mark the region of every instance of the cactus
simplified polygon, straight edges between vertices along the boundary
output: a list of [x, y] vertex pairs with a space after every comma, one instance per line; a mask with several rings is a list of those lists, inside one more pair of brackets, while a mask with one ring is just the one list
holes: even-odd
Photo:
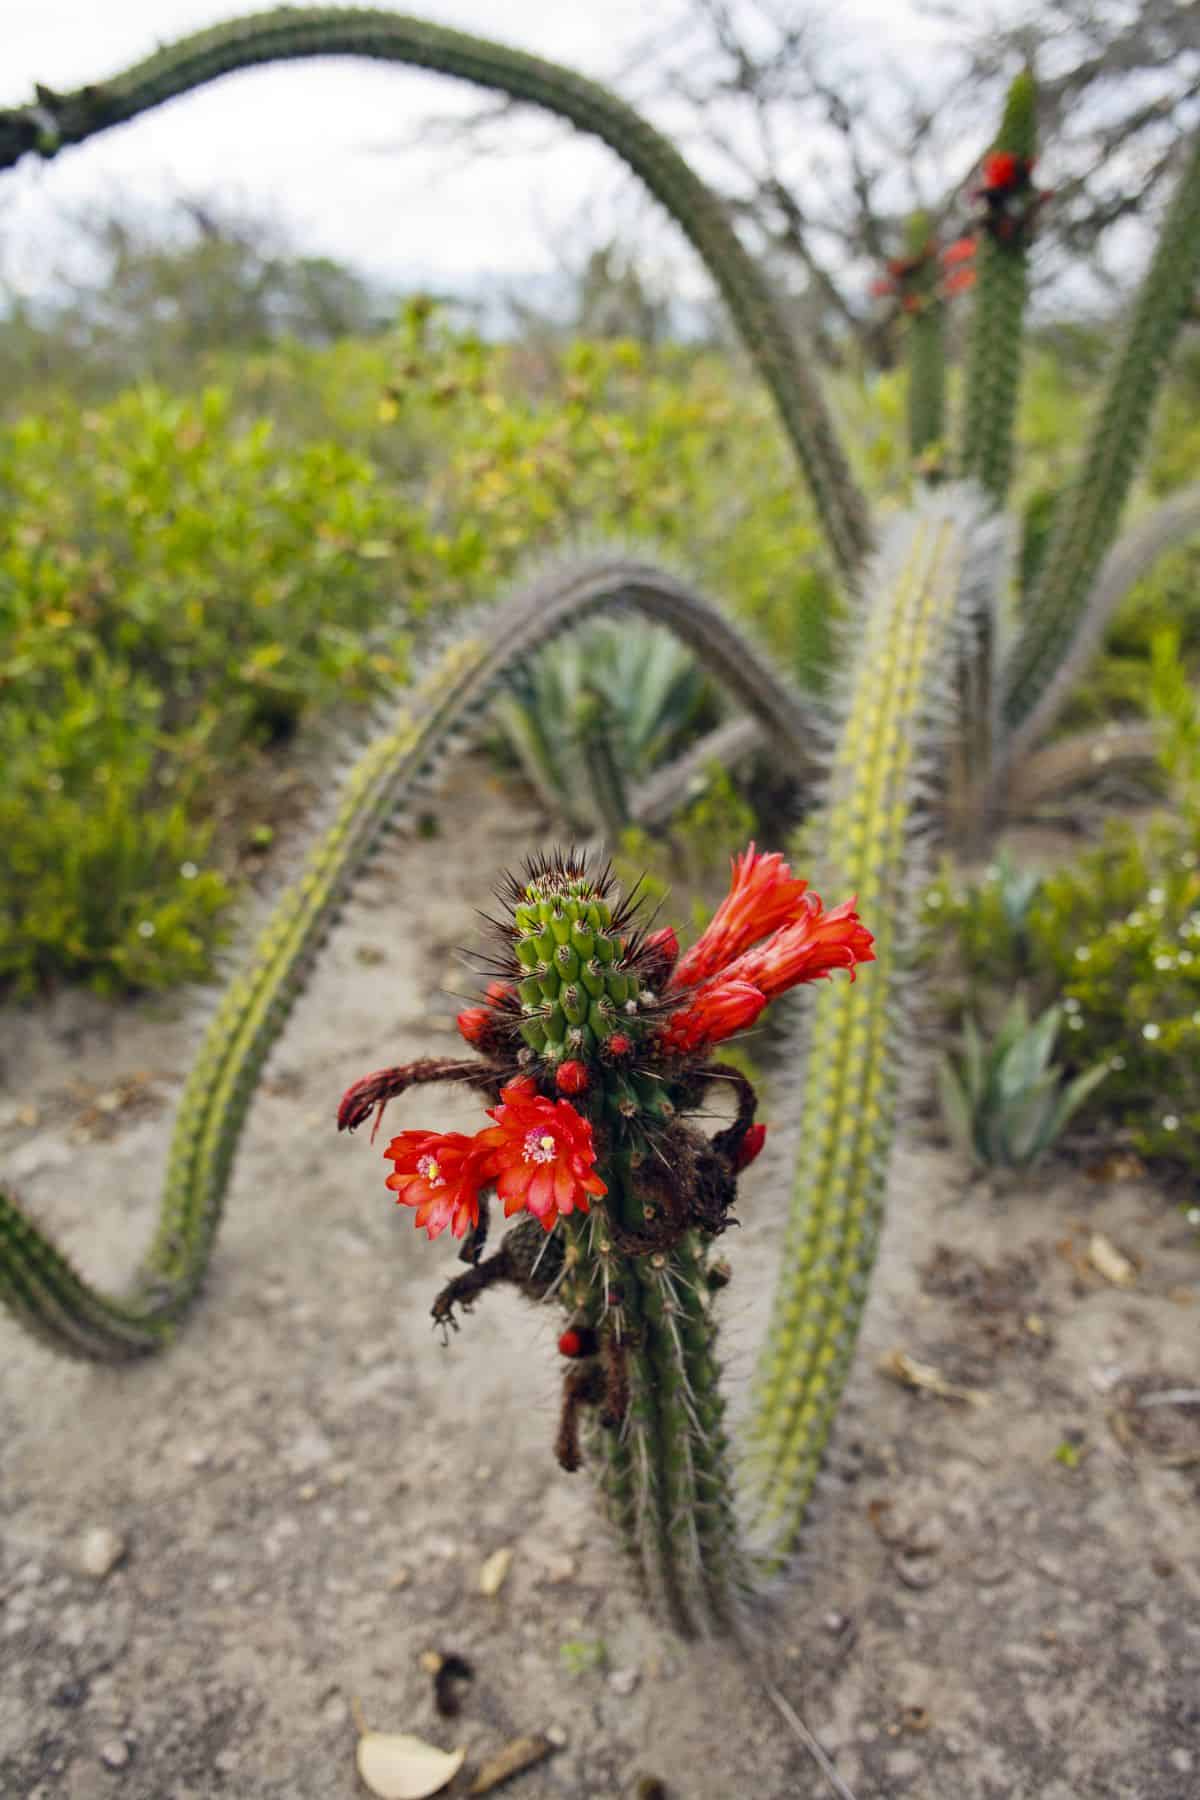
[[547, 573], [454, 638], [392, 719], [385, 720], [346, 778], [333, 823], [313, 850], [299, 878], [283, 895], [240, 976], [228, 989], [209, 1026], [180, 1100], [157, 1233], [129, 1298], [106, 1297], [84, 1280], [12, 1200], [0, 1191], [0, 1297], [30, 1330], [64, 1354], [116, 1362], [155, 1351], [171, 1338], [198, 1293], [211, 1254], [243, 1121], [268, 1055], [338, 912], [386, 830], [403, 822], [451, 748], [466, 742], [507, 673], [571, 624], [619, 606], [669, 625], [711, 671], [756, 712], [774, 740], [782, 733], [796, 759], [808, 757], [812, 716], [733, 627], [676, 579], [630, 559], [600, 559]]
[[1027, 292], [1027, 261], [1040, 196], [1033, 185], [1032, 172], [1036, 156], [1036, 96], [1032, 74], [1026, 71], [1012, 83], [995, 143], [985, 159], [982, 186], [976, 191], [983, 203], [976, 254], [975, 303], [971, 320], [960, 467], [963, 477], [976, 479], [1000, 506], [1005, 500], [1011, 476], [1014, 428], [1020, 369], [1022, 328]]
[[[758, 1370], [744, 1466], [755, 1542], [774, 1565], [794, 1548], [849, 1365], [880, 1225], [899, 1101], [923, 843], [949, 819], [983, 823], [982, 795], [1000, 811], [1057, 693], [1125, 572], [1151, 554], [1139, 538], [1108, 553], [1168, 353], [1200, 272], [1200, 140], [1184, 170], [1074, 490], [1059, 503], [1051, 543], [1018, 622], [1009, 613], [1008, 532], [996, 509], [1009, 484], [1026, 246], [1035, 221], [1032, 78], [1020, 77], [984, 172], [981, 255], [961, 466], [972, 482], [924, 492], [867, 567], [873, 533], [814, 381], [777, 304], [718, 203], [665, 139], [603, 88], [542, 60], [410, 18], [373, 11], [287, 8], [197, 33], [106, 82], [0, 114], [0, 167], [83, 139], [237, 67], [337, 51], [434, 68], [548, 108], [614, 147], [678, 222], [711, 270], [791, 436], [847, 593], [847, 665], [831, 720], [791, 690], [726, 618], [652, 565], [615, 556], [553, 571], [465, 627], [354, 762], [332, 821], [217, 1010], [181, 1099], [158, 1232], [129, 1298], [103, 1296], [75, 1271], [13, 1201], [0, 1194], [0, 1294], [22, 1323], [64, 1353], [116, 1361], [157, 1350], [176, 1331], [203, 1282], [243, 1121], [269, 1051], [329, 929], [381, 835], [404, 817], [450, 749], [476, 729], [495, 691], [561, 631], [620, 606], [668, 628], [742, 706], [778, 761], [803, 782], [824, 771], [827, 789], [796, 849], [835, 893], [857, 893], [878, 944], [878, 965], [861, 984], [829, 983], [804, 1019], [797, 1075], [779, 1101], [803, 1125], [782, 1267]], [[497, 1281], [568, 1312], [559, 1346], [567, 1366], [555, 1450], [565, 1467], [590, 1461], [638, 1581], [682, 1631], [733, 1627], [756, 1565], [737, 1537], [709, 1293], [725, 1276], [709, 1253], [735, 1202], [737, 1174], [762, 1144], [752, 1088], [709, 1052], [790, 985], [874, 958], [851, 901], [826, 913], [780, 859], [749, 851], [735, 866], [733, 890], [698, 945], [678, 961], [670, 933], [646, 933], [602, 876], [570, 857], [534, 860], [508, 887], [495, 988], [459, 1019], [474, 1057], [423, 1061], [363, 1078], [343, 1100], [341, 1123], [352, 1128], [412, 1084], [457, 1079], [478, 1089], [492, 1120], [473, 1135], [405, 1131], [388, 1144], [389, 1185], [429, 1233], [461, 1235], [467, 1262], [434, 1305], [444, 1327]], [[914, 309], [911, 446], [924, 474], [943, 430], [935, 308]], [[735, 1122], [708, 1139], [688, 1119], [713, 1083], [734, 1093]], [[962, 711], [979, 742], [966, 805], [954, 772]], [[490, 1190], [521, 1220], [484, 1256]], [[1194, 500], [1183, 501], [1170, 530], [1192, 530]], [[627, 798], [608, 769], [613, 813]]]
[[[396, 1167], [387, 1184], [432, 1239], [448, 1228], [463, 1241], [468, 1271], [452, 1280], [434, 1302], [433, 1317], [446, 1327], [491, 1285], [504, 1280], [540, 1303], [556, 1294], [568, 1318], [558, 1346], [567, 1363], [556, 1451], [563, 1468], [574, 1472], [586, 1451], [596, 1465], [611, 1519], [647, 1597], [686, 1636], [714, 1626], [734, 1627], [750, 1581], [737, 1536], [709, 1295], [719, 1276], [708, 1249], [730, 1220], [738, 1174], [762, 1148], [764, 1128], [754, 1122], [756, 1094], [744, 1075], [711, 1059], [715, 1047], [791, 986], [873, 959], [872, 940], [850, 903], [826, 912], [777, 855], [759, 855], [753, 844], [734, 864], [732, 890], [697, 943], [681, 959], [672, 929], [644, 930], [634, 900], [617, 903], [608, 870], [595, 874], [573, 853], [533, 858], [498, 890], [503, 909], [485, 1002], [459, 1014], [459, 1030], [481, 1059], [468, 1074], [493, 1098], [492, 1125], [474, 1135], [403, 1131], [384, 1151]], [[351, 1129], [375, 1116], [413, 1080], [412, 1067], [379, 1071], [356, 1082], [342, 1099], [338, 1125]], [[721, 1082], [731, 1087], [738, 1105], [733, 1123], [707, 1139], [688, 1121]], [[490, 1205], [503, 1202], [505, 1214], [528, 1213], [492, 1258], [481, 1262]], [[538, 1226], [555, 1247], [549, 1269], [530, 1247]], [[444, 1065], [444, 1079], [464, 1079], [462, 1063]], [[420, 1080], [437, 1079], [436, 1065], [422, 1064]]]

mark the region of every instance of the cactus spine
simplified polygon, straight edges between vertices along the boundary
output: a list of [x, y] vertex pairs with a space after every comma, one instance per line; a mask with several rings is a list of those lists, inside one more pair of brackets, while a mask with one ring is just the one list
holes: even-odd
[[1028, 285], [1027, 264], [1037, 197], [1032, 187], [1031, 172], [1036, 153], [1036, 92], [1032, 74], [1027, 71], [1018, 76], [1010, 88], [998, 136], [986, 161], [982, 195], [986, 207], [976, 251], [976, 289], [969, 334], [961, 464], [962, 476], [976, 479], [999, 506], [1005, 502], [1011, 476], [1014, 428], [1020, 374], [1022, 332]]

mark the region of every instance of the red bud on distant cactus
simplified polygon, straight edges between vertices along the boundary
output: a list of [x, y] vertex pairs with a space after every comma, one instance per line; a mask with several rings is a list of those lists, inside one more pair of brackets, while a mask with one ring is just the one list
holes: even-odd
[[1022, 174], [1027, 172], [1029, 166], [1015, 152], [1002, 150], [992, 152], [984, 159], [983, 172], [983, 187], [989, 191], [1006, 191], [1016, 186]]
[[560, 1092], [569, 1095], [576, 1095], [584, 1091], [589, 1085], [588, 1070], [582, 1062], [573, 1059], [562, 1062], [556, 1070], [555, 1079], [556, 1085]]

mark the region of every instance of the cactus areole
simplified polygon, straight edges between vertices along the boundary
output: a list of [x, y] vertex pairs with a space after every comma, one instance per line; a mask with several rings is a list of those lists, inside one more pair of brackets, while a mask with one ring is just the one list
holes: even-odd
[[[717, 1402], [706, 1365], [711, 1349], [706, 1246], [730, 1224], [738, 1174], [760, 1152], [766, 1129], [754, 1119], [758, 1096], [742, 1073], [712, 1060], [716, 1045], [753, 1022], [772, 999], [794, 986], [873, 959], [872, 939], [850, 901], [828, 912], [778, 854], [759, 853], [753, 844], [733, 862], [731, 889], [702, 936], [681, 958], [673, 930], [643, 926], [636, 896], [620, 899], [608, 867], [596, 874], [573, 852], [535, 858], [503, 883], [485, 994], [459, 1016], [459, 1029], [479, 1064], [422, 1062], [371, 1074], [350, 1087], [339, 1108], [339, 1128], [352, 1130], [416, 1081], [471, 1080], [492, 1103], [475, 1135], [405, 1129], [386, 1144], [387, 1185], [432, 1240], [449, 1228], [468, 1267], [439, 1293], [432, 1314], [444, 1328], [494, 1282], [509, 1282], [536, 1302], [557, 1298], [568, 1318], [556, 1344], [568, 1364], [556, 1454], [565, 1468], [580, 1466], [580, 1409], [618, 1444], [631, 1430], [656, 1437], [641, 1449], [664, 1479], [688, 1446], [670, 1441], [675, 1415], [665, 1401], [676, 1391], [685, 1433], [700, 1429], [709, 1462], [717, 1454]], [[730, 1087], [736, 1116], [710, 1138], [690, 1121], [717, 1082]], [[519, 1220], [493, 1255], [483, 1260], [490, 1206]], [[712, 1417], [704, 1426], [694, 1405], [703, 1389]]]

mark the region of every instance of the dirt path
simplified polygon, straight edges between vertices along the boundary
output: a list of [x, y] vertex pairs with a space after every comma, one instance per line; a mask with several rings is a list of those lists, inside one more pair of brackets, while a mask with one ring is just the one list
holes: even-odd
[[[384, 1191], [378, 1149], [332, 1132], [329, 1114], [346, 1082], [369, 1068], [452, 1045], [453, 945], [471, 942], [492, 875], [525, 847], [527, 825], [471, 765], [449, 799], [444, 834], [379, 874], [334, 942], [278, 1053], [249, 1123], [213, 1273], [197, 1316], [168, 1356], [118, 1373], [59, 1364], [0, 1319], [0, 1795], [78, 1800], [322, 1800], [356, 1793], [352, 1697], [373, 1725], [468, 1747], [469, 1767], [513, 1735], [549, 1729], [561, 1747], [504, 1791], [521, 1800], [611, 1800], [654, 1772], [675, 1800], [792, 1800], [831, 1791], [757, 1688], [721, 1646], [684, 1650], [643, 1623], [579, 1478], [553, 1464], [554, 1323], [508, 1296], [489, 1297], [445, 1351], [429, 1328], [428, 1307], [451, 1256], [417, 1236]], [[1186, 1220], [1146, 1183], [1044, 1174], [1004, 1200], [968, 1193], [960, 1164], [946, 1153], [909, 1150], [901, 1156], [891, 1219], [839, 1444], [802, 1566], [774, 1603], [782, 1683], [859, 1800], [908, 1795], [928, 1800], [1188, 1800], [1200, 1790], [1200, 1407], [1145, 1398], [1200, 1386], [1200, 1253]], [[112, 1014], [77, 1002], [1, 1020], [0, 1164], [96, 1278], [124, 1280], [149, 1234], [171, 1114], [195, 1031], [160, 1005]], [[743, 1381], [766, 1301], [783, 1196], [768, 1163], [746, 1189], [728, 1304], [733, 1381]], [[984, 1399], [980, 1404], [912, 1392], [877, 1372], [879, 1356], [898, 1346]], [[455, 1650], [476, 1670], [458, 1721], [438, 1719], [421, 1652]], [[413, 1097], [388, 1119], [475, 1129], [470, 1100]], [[1132, 1286], [1110, 1286], [1082, 1256], [1096, 1230], [1138, 1264]], [[80, 1572], [81, 1543], [93, 1527], [113, 1531], [126, 1552], [105, 1579]], [[478, 1593], [480, 1563], [507, 1545], [512, 1571], [496, 1599]]]

